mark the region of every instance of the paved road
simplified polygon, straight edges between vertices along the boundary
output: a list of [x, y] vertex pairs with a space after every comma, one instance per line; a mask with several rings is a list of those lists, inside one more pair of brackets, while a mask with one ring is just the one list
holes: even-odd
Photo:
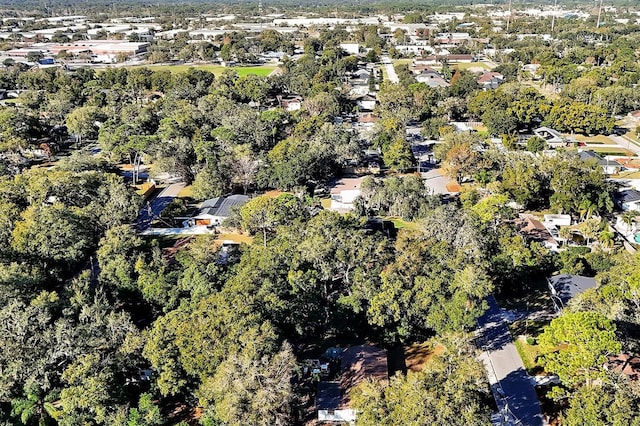
[[384, 55], [381, 59], [381, 60], [385, 67], [387, 73], [387, 77], [390, 82], [393, 83], [398, 83], [399, 79], [395, 70], [393, 66], [393, 64], [389, 57], [385, 56]]
[[496, 300], [492, 296], [487, 299], [490, 308], [479, 320], [476, 338], [477, 345], [482, 352], [480, 359], [484, 365], [500, 412], [506, 420], [501, 424], [531, 426], [542, 426], [544, 423], [539, 402], [537, 398], [533, 384], [525, 369], [508, 330], [507, 323], [500, 313]]
[[640, 155], [640, 146], [639, 146], [628, 138], [624, 136], [609, 135], [609, 139], [611, 139], [614, 143], [623, 148], [627, 149], [631, 151], [637, 155]]
[[149, 228], [153, 219], [157, 218], [164, 209], [178, 194], [185, 185], [181, 182], [171, 184], [162, 191], [155, 197], [152, 199], [140, 210], [137, 222], [137, 230], [142, 231]]

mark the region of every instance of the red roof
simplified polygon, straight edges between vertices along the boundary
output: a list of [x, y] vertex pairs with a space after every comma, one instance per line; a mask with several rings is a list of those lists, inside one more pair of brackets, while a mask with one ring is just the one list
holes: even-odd
[[627, 354], [620, 354], [616, 356], [610, 356], [608, 362], [606, 366], [608, 370], [623, 374], [627, 376], [632, 380], [636, 381], [640, 380], [640, 357], [634, 356]]

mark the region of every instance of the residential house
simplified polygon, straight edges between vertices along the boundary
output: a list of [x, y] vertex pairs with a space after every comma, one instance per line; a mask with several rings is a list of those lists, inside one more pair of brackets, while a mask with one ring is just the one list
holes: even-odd
[[535, 241], [541, 244], [548, 249], [554, 251], [558, 251], [559, 246], [560, 246], [558, 242], [551, 233], [544, 225], [542, 222], [530, 216], [515, 220], [516, 230], [528, 241]]
[[477, 78], [477, 82], [479, 86], [486, 90], [489, 89], [496, 89], [504, 80], [504, 76], [497, 72], [486, 72]]
[[539, 64], [525, 64], [522, 69], [525, 72], [529, 73], [534, 80], [538, 80], [542, 78], [542, 75], [538, 73], [539, 70], [541, 65]]
[[318, 420], [322, 422], [334, 422], [353, 423], [357, 415], [356, 411], [350, 407], [350, 392], [364, 380], [369, 379], [384, 381], [388, 381], [388, 371], [387, 354], [385, 350], [366, 344], [348, 348], [341, 354], [340, 365], [341, 376], [339, 381], [327, 382], [319, 382], [318, 387], [318, 392], [316, 400], [316, 406], [318, 413]]
[[633, 189], [627, 189], [618, 193], [617, 197], [616, 197], [620, 206], [623, 211], [635, 211], [640, 212], [640, 191]]
[[450, 85], [437, 71], [429, 67], [421, 67], [416, 69], [421, 69], [417, 75], [415, 75], [415, 79], [420, 83], [424, 83], [430, 87], [449, 87]]
[[623, 166], [616, 161], [603, 158], [596, 153], [592, 151], [588, 151], [582, 150], [579, 154], [580, 159], [585, 162], [591, 162], [595, 161], [603, 170], [604, 174], [610, 175], [619, 173], [623, 167]]
[[357, 114], [357, 118], [356, 127], [367, 129], [372, 129], [377, 121], [378, 123], [378, 117], [374, 114], [370, 112], [361, 112]]
[[187, 226], [220, 226], [231, 214], [233, 209], [239, 208], [249, 200], [249, 197], [244, 195], [233, 195], [225, 197], [218, 197], [204, 201], [196, 214], [185, 222]]
[[571, 216], [567, 214], [545, 214], [543, 217], [543, 224], [547, 227], [557, 227], [557, 228], [565, 226], [570, 226], [572, 222]]
[[377, 99], [373, 96], [366, 94], [365, 95], [361, 95], [355, 98], [356, 103], [358, 107], [360, 107], [361, 110], [372, 111], [374, 110], [377, 102]]
[[453, 32], [451, 33], [439, 33], [435, 38], [435, 42], [440, 44], [455, 45], [463, 44], [463, 43], [471, 41], [471, 37], [470, 37], [469, 33], [463, 32]]
[[339, 46], [340, 48], [350, 55], [356, 55], [359, 53], [360, 49], [360, 45], [357, 43], [340, 43]]
[[548, 278], [548, 285], [556, 311], [559, 311], [566, 307], [570, 300], [590, 289], [595, 288], [597, 284], [594, 278], [576, 275], [563, 274]]
[[301, 96], [290, 94], [286, 95], [278, 95], [277, 98], [280, 107], [288, 111], [293, 111], [300, 110], [302, 106], [302, 102], [303, 100]]
[[545, 140], [548, 146], [553, 148], [557, 147], [561, 147], [568, 146], [572, 141], [562, 136], [562, 134], [555, 130], [551, 128], [547, 127], [540, 127], [533, 130], [534, 134], [539, 137]]
[[361, 193], [361, 186], [363, 178], [342, 178], [336, 182], [330, 190], [331, 200], [330, 210], [341, 212], [348, 212], [353, 210], [353, 204], [355, 200]]

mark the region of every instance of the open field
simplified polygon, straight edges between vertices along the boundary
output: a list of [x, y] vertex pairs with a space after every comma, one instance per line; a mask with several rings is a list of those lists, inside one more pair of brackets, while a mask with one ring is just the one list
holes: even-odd
[[217, 76], [222, 74], [226, 70], [232, 70], [238, 73], [239, 76], [245, 76], [250, 74], [254, 74], [260, 76], [267, 76], [277, 68], [275, 65], [248, 66], [246, 67], [239, 66], [235, 67], [224, 67], [220, 65], [208, 64], [200, 64], [190, 65], [183, 64], [179, 65], [145, 65], [129, 67], [127, 68], [138, 68], [145, 67], [155, 71], [167, 70], [174, 73], [178, 73], [183, 72], [191, 68], [208, 71], [216, 75]]
[[487, 71], [492, 69], [489, 65], [483, 62], [474, 62], [470, 63], [461, 63], [451, 64], [450, 67], [452, 68], [456, 68], [460, 70], [467, 70], [475, 68], [480, 68]]

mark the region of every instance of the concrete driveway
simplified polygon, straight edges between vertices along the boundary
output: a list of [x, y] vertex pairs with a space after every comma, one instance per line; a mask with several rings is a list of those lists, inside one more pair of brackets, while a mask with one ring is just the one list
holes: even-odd
[[425, 184], [434, 194], [447, 195], [453, 194], [446, 187], [450, 181], [447, 177], [442, 174], [441, 169], [438, 167], [430, 170], [426, 172], [421, 172], [421, 176]]
[[526, 371], [513, 342], [507, 326], [507, 322], [502, 316], [499, 308], [493, 296], [486, 298], [490, 309], [479, 319], [476, 331], [476, 345], [482, 352], [479, 358], [484, 364], [487, 374], [502, 420], [500, 424], [531, 426], [543, 426], [544, 422], [541, 409], [532, 380]]

